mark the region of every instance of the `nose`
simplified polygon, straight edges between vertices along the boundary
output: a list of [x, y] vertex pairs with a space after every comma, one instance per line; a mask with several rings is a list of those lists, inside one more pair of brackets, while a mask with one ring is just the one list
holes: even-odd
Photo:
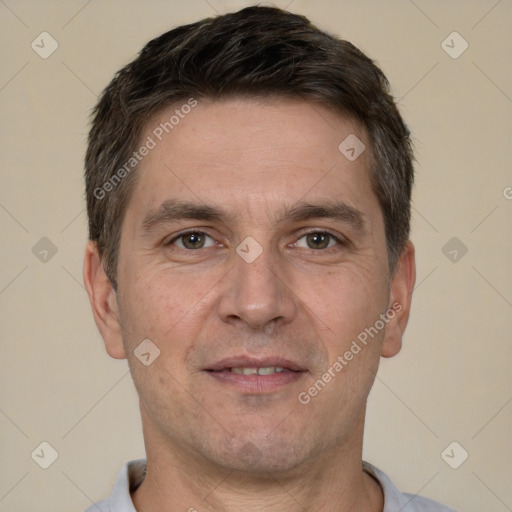
[[226, 276], [219, 305], [219, 315], [224, 322], [236, 325], [244, 324], [253, 330], [264, 330], [282, 324], [289, 323], [295, 316], [297, 309], [297, 298], [287, 283], [278, 255], [272, 254], [272, 250], [269, 248], [264, 250], [254, 261], [248, 262], [237, 254], [233, 255], [234, 267]]

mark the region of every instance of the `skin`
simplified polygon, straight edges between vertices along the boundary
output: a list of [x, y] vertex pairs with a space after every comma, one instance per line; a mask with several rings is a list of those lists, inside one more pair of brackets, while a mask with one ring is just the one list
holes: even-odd
[[[132, 497], [137, 510], [254, 511], [382, 511], [383, 498], [380, 486], [361, 469], [362, 443], [366, 402], [381, 358], [397, 354], [408, 319], [415, 278], [414, 246], [408, 241], [393, 274], [389, 275], [383, 217], [369, 178], [369, 142], [363, 127], [324, 108], [299, 101], [235, 99], [212, 102], [202, 101], [143, 159], [122, 227], [116, 293], [105, 274], [95, 244], [88, 242], [83, 273], [94, 315], [109, 356], [128, 359], [139, 397], [148, 463], [146, 479]], [[298, 364], [303, 371], [292, 381], [272, 389], [248, 390], [216, 379], [205, 369], [228, 356], [283, 357]], [[397, 301], [403, 308], [306, 406], [297, 401], [299, 393], [307, 391], [350, 346], [360, 332], [371, 326]], [[168, 219], [145, 229], [144, 222], [162, 203], [173, 199], [223, 210], [224, 219]], [[284, 213], [301, 203], [329, 204], [339, 200], [362, 213], [365, 230], [339, 217], [289, 218]], [[353, 132], [368, 148], [352, 163], [337, 149], [340, 142]], [[133, 355], [138, 345], [149, 337], [161, 353], [148, 367]], [[248, 264], [235, 250], [250, 235], [263, 249], [258, 258]], [[165, 111], [149, 122], [143, 141], [170, 113]], [[209, 235], [201, 238], [176, 238], [189, 227]], [[307, 236], [312, 230], [330, 234], [337, 238]]]

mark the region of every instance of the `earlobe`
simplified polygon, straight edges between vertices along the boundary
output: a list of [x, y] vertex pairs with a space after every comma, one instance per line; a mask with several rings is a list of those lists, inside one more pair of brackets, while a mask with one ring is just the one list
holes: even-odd
[[107, 352], [112, 357], [118, 359], [122, 359], [126, 357], [125, 351], [122, 341], [122, 337], [116, 293], [109, 279], [104, 270], [102, 262], [95, 242], [89, 241], [86, 246], [83, 271], [84, 282], [89, 298], [92, 310], [96, 324], [103, 338]]
[[402, 338], [408, 322], [410, 311], [413, 291], [416, 279], [415, 258], [415, 251], [414, 246], [411, 241], [408, 241], [405, 246], [399, 259], [391, 281], [390, 300], [388, 308], [388, 316], [390, 319], [387, 325], [381, 353], [382, 357], [392, 357], [400, 351], [402, 344]]

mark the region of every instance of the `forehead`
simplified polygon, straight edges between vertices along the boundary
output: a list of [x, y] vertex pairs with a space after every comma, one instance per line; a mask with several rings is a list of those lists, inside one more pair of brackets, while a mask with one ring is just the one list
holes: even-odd
[[[372, 210], [377, 203], [371, 187], [369, 168], [370, 156], [368, 139], [364, 128], [351, 119], [342, 117], [322, 106], [301, 101], [278, 99], [234, 98], [220, 101], [198, 101], [194, 108], [183, 107], [193, 103], [185, 101], [157, 114], [148, 123], [141, 138], [143, 142], [151, 139], [153, 147], [139, 164], [137, 180], [131, 201], [137, 209], [148, 210], [169, 199], [182, 198], [236, 208], [254, 209], [263, 204], [268, 211], [303, 199], [342, 199], [350, 204]], [[351, 158], [354, 152], [345, 152], [352, 147], [360, 154], [356, 159]]]

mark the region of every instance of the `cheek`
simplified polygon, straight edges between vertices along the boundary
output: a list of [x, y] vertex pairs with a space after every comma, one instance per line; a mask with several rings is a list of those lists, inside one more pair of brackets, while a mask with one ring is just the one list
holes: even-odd
[[[131, 280], [129, 288], [122, 298], [121, 318], [123, 326], [123, 338], [134, 382], [143, 406], [163, 425], [176, 421], [191, 405], [182, 390], [188, 387], [187, 369], [184, 363], [186, 356], [198, 334], [202, 321], [198, 317], [206, 314], [204, 302], [200, 300], [204, 295], [182, 280], [170, 277], [161, 272], [144, 275]], [[159, 353], [147, 367], [137, 356], [136, 349], [144, 339], [149, 339], [158, 347]], [[173, 401], [173, 407], [169, 407], [169, 396]]]
[[299, 295], [304, 302], [314, 314], [319, 322], [324, 324], [341, 347], [352, 340], [360, 331], [373, 324], [386, 309], [389, 297], [387, 281], [381, 277], [377, 277], [376, 269], [369, 266], [365, 267], [352, 265], [329, 273], [317, 279], [313, 286], [311, 286], [312, 279], [303, 283], [302, 291]]
[[199, 278], [194, 278], [165, 270], [155, 270], [131, 279], [128, 292], [122, 296], [122, 322], [125, 327], [126, 341], [131, 346], [146, 338], [152, 339], [160, 348], [176, 350], [187, 345], [187, 340], [194, 339], [196, 331], [202, 323], [198, 320], [207, 314], [208, 290], [212, 287], [213, 279]]
[[323, 286], [303, 287], [310, 308], [314, 311], [314, 322], [327, 333], [322, 338], [328, 356], [326, 366], [317, 373], [311, 376], [306, 392], [316, 394], [308, 406], [316, 415], [330, 403], [332, 417], [333, 429], [337, 428], [349, 418], [357, 418], [371, 388], [378, 367], [384, 330], [372, 331], [370, 335], [365, 329], [371, 328], [386, 310], [389, 296], [388, 286], [385, 276], [378, 278], [376, 268], [371, 265], [364, 266], [348, 266], [324, 276]]

